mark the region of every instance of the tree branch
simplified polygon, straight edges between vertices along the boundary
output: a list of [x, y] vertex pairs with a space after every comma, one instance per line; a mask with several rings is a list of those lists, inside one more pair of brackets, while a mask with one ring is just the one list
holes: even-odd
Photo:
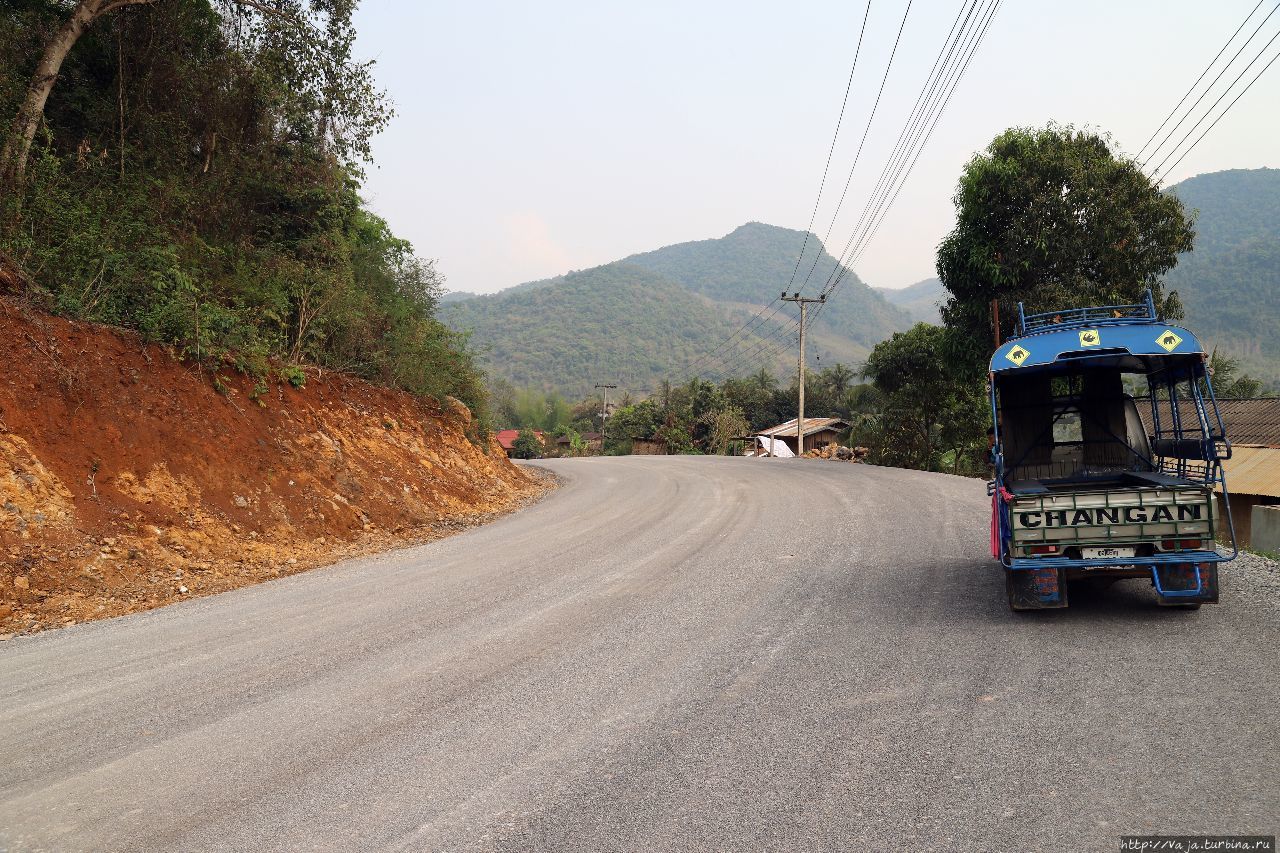
[[116, 0], [100, 8], [94, 17], [100, 17], [123, 7], [139, 5], [150, 5], [160, 1], [158, 0]]
[[259, 0], [233, 0], [237, 5], [246, 6], [267, 15], [287, 20], [291, 17], [284, 12], [257, 1]]

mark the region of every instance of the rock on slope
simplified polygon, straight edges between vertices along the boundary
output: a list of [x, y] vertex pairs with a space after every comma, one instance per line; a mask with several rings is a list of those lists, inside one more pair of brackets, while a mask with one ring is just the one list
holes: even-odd
[[196, 595], [221, 591], [333, 561], [338, 556], [434, 538], [450, 527], [514, 507], [542, 486], [507, 459], [497, 443], [478, 444], [465, 406], [442, 406], [339, 374], [310, 372], [304, 389], [273, 381], [261, 386], [228, 368], [219, 372], [220, 394], [210, 371], [178, 360], [161, 347], [145, 346], [130, 333], [48, 317], [15, 300], [0, 299], [0, 334], [8, 343], [6, 372], [0, 378], [0, 635], [121, 614]]

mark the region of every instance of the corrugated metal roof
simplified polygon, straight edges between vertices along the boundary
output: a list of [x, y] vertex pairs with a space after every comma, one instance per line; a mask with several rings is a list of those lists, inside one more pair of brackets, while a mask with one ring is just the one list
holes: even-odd
[[1223, 463], [1228, 490], [1233, 494], [1280, 497], [1280, 448], [1232, 444], [1232, 458]]
[[[807, 436], [826, 429], [833, 428], [841, 430], [847, 429], [852, 425], [843, 419], [830, 417], [822, 418], [815, 418], [805, 417], [803, 434]], [[757, 432], [756, 435], [794, 436], [796, 432], [797, 419], [793, 419], [783, 424]]]
[[1263, 445], [1273, 447], [1280, 447], [1280, 398], [1256, 399], [1219, 400], [1219, 408], [1222, 415], [1228, 439], [1234, 443]]
[[[1253, 399], [1226, 399], [1218, 401], [1227, 437], [1233, 443], [1280, 447], [1280, 398], [1257, 398]], [[1182, 399], [1179, 403], [1180, 415], [1184, 422], [1194, 422], [1196, 417], [1193, 403]], [[1149, 399], [1142, 399], [1138, 401], [1138, 408], [1145, 422], [1150, 420]], [[1162, 424], [1169, 425], [1169, 401], [1159, 401]]]

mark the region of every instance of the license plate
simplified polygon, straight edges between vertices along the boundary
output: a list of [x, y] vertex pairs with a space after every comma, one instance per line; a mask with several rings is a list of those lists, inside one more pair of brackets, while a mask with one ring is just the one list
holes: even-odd
[[1137, 550], [1133, 547], [1084, 547], [1081, 549], [1083, 558], [1088, 559], [1106, 559], [1133, 558]]

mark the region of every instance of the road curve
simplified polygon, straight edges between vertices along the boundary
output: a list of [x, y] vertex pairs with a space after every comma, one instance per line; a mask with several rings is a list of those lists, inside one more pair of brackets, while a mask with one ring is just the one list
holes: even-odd
[[0, 643], [0, 850], [794, 850], [809, 849], [1114, 850], [1125, 833], [1275, 833], [1280, 822], [1280, 741], [1274, 719], [1280, 640], [1274, 607], [1234, 595], [1228, 566], [1220, 605], [1191, 612], [1162, 609], [1141, 581], [1126, 581], [1104, 592], [1073, 591], [1070, 611], [1011, 615], [998, 569], [985, 554], [987, 500], [980, 481], [818, 460], [632, 457], [552, 461], [565, 486], [537, 506], [454, 538], [146, 613]]

